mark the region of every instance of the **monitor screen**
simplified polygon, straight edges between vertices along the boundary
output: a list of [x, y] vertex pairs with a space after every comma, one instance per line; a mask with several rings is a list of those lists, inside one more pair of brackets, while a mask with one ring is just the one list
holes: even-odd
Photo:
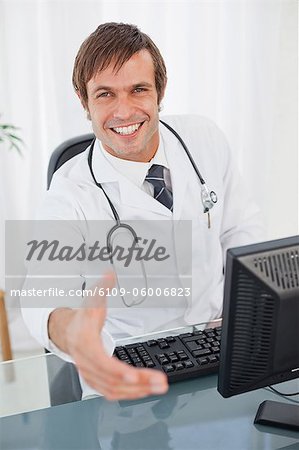
[[299, 377], [299, 236], [286, 238], [230, 249], [227, 253], [226, 274], [224, 292], [223, 317], [219, 374], [218, 381], [218, 390], [225, 398], [270, 385], [293, 379]]

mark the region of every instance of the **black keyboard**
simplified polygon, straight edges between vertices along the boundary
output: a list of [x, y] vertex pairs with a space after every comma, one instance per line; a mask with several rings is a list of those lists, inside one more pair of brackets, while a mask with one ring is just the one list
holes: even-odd
[[221, 326], [214, 328], [209, 328], [202, 331], [197, 330], [193, 332], [181, 334], [177, 336], [170, 336], [116, 347], [114, 352], [114, 356], [130, 365], [137, 367], [143, 367], [152, 368], [164, 371], [167, 375], [169, 382], [174, 382], [219, 372], [218, 371], [220, 350]]

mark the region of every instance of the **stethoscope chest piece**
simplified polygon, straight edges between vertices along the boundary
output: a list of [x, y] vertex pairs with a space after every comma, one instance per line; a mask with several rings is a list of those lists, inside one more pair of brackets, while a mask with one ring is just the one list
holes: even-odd
[[201, 198], [204, 210], [204, 213], [210, 212], [209, 211], [212, 207], [213, 209], [214, 204], [216, 203], [218, 199], [216, 193], [213, 191], [209, 191], [205, 183], [201, 185]]
[[212, 201], [214, 204], [217, 203], [218, 200], [217, 195], [214, 191], [211, 191], [210, 193], [210, 197]]

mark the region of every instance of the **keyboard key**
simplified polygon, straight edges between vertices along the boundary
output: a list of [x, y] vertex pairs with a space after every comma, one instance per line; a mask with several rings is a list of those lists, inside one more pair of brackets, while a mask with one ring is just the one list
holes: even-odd
[[191, 351], [191, 352], [195, 350], [199, 350], [199, 346], [197, 342], [196, 341], [193, 341], [189, 342], [185, 342], [186, 347]]
[[134, 348], [130, 348], [126, 351], [128, 351], [128, 354], [133, 355], [137, 355], [137, 353], [135, 349]]
[[119, 353], [116, 353], [117, 357], [120, 358], [124, 357], [128, 357], [127, 353], [123, 352]]
[[208, 359], [210, 363], [214, 363], [217, 362], [217, 357], [216, 359], [215, 355], [210, 355], [212, 356], [208, 356]]
[[129, 360], [129, 357], [126, 355], [122, 355], [117, 357], [119, 358], [119, 359], [123, 361]]
[[181, 362], [182, 361], [189, 359], [189, 358], [185, 352], [183, 351], [178, 351], [177, 354]]
[[155, 365], [153, 361], [151, 360], [149, 361], [145, 361], [145, 365], [148, 369], [149, 368], [155, 367]]
[[219, 353], [220, 352], [220, 348], [217, 346], [213, 347], [212, 346], [211, 351], [214, 353]]
[[140, 361], [142, 360], [138, 357], [131, 357], [132, 360], [134, 364], [142, 362]]
[[127, 344], [125, 347], [128, 352], [130, 350], [133, 349], [135, 350], [137, 346], [141, 345], [139, 344], [134, 343], [132, 344]]
[[165, 339], [168, 343], [172, 343], [176, 341], [175, 337], [171, 336], [166, 337]]
[[173, 363], [179, 361], [179, 359], [177, 355], [168, 355], [170, 362]]
[[162, 343], [166, 342], [164, 338], [158, 338], [157, 341], [158, 343]]
[[160, 342], [159, 345], [160, 349], [170, 348], [168, 347], [170, 347], [168, 343], [165, 341], [164, 342]]
[[182, 364], [184, 364], [185, 368], [190, 368], [194, 366], [193, 362], [189, 360], [190, 361], [186, 361]]
[[196, 357], [206, 356], [211, 354], [211, 350], [209, 349], [203, 349], [201, 350], [196, 350], [192, 352], [193, 356]]
[[160, 356], [158, 355], [156, 356], [158, 360], [161, 365], [169, 363], [169, 359], [165, 356], [167, 355]]
[[176, 370], [180, 370], [184, 369], [184, 367], [183, 363], [179, 362], [175, 365]]
[[142, 362], [138, 362], [134, 364], [136, 368], [137, 367], [144, 367], [144, 364]]
[[123, 348], [116, 348], [115, 351], [117, 354], [121, 354], [126, 353], [126, 350]]
[[168, 358], [164, 358], [160, 360], [160, 364], [163, 365], [169, 363], [169, 359]]
[[191, 337], [194, 335], [191, 333], [183, 333], [185, 334], [181, 334], [180, 337], [182, 339], [189, 338], [187, 337]]
[[174, 370], [174, 366], [169, 364], [169, 365], [164, 366], [163, 369], [166, 373], [173, 372]]
[[203, 357], [202, 358], [198, 358], [197, 361], [199, 365], [203, 365], [208, 364], [208, 359]]
[[198, 336], [199, 337], [204, 335], [203, 331], [197, 330], [196, 329], [193, 333], [194, 336]]
[[158, 345], [157, 341], [155, 340], [150, 340], [146, 342], [149, 347], [155, 346]]
[[198, 341], [199, 337], [197, 336], [195, 336], [191, 335], [193, 336], [182, 339], [184, 343], [194, 341]]
[[204, 332], [205, 334], [214, 333], [214, 328], [208, 328], [204, 330]]

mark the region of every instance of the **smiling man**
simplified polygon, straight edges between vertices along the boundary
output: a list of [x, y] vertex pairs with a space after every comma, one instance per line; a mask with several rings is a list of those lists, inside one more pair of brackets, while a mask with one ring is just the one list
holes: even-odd
[[[167, 379], [165, 374], [145, 368], [133, 368], [107, 355], [108, 337], [131, 336], [221, 318], [225, 255], [228, 248], [254, 242], [263, 238], [258, 210], [243, 187], [225, 138], [220, 130], [210, 120], [195, 116], [170, 116], [159, 123], [160, 103], [164, 96], [167, 80], [165, 64], [159, 50], [150, 38], [133, 25], [108, 23], [99, 26], [83, 43], [76, 58], [73, 74], [73, 85], [91, 123], [96, 139], [92, 146], [63, 165], [54, 175], [50, 190], [47, 194], [40, 216], [44, 220], [60, 219], [88, 221], [97, 220], [108, 221], [113, 228], [116, 219], [126, 221], [136, 220], [173, 222], [188, 219], [192, 224], [192, 255], [187, 259], [178, 261], [183, 273], [190, 267], [192, 275], [192, 297], [177, 299], [179, 307], [175, 309], [172, 298], [161, 299], [164, 308], [156, 309], [148, 303], [146, 308], [132, 308], [112, 309], [106, 318], [106, 310], [102, 297], [93, 299], [93, 307], [80, 309], [58, 308], [23, 309], [24, 318], [30, 330], [42, 345], [66, 358], [70, 356], [77, 366], [84, 381], [97, 392], [104, 394], [109, 399], [139, 398], [146, 395], [167, 392]], [[207, 182], [218, 194], [208, 190], [206, 183], [198, 175], [177, 133], [180, 135], [188, 146], [195, 163], [202, 171]], [[113, 288], [115, 281], [112, 275], [106, 277], [99, 286], [105, 289]], [[81, 283], [85, 268], [79, 269], [78, 278]], [[75, 230], [69, 229], [70, 237]]]

